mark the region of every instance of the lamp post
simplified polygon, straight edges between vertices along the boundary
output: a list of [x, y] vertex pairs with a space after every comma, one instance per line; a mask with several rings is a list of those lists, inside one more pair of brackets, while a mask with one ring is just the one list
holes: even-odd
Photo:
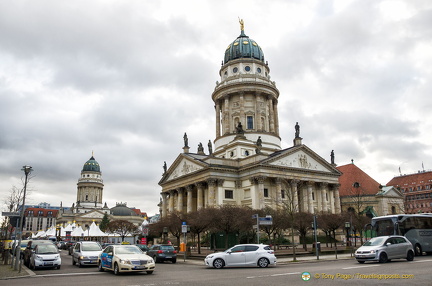
[[167, 243], [167, 237], [168, 231], [168, 227], [163, 227], [164, 241], [164, 243]]
[[[31, 166], [25, 165], [27, 166], [23, 166], [23, 169], [21, 169], [25, 174], [24, 189], [23, 196], [23, 200], [21, 210], [19, 226], [19, 237], [17, 247], [18, 247], [16, 253], [16, 262], [15, 260], [14, 270], [17, 270], [20, 261], [21, 251], [21, 243], [22, 239], [23, 227], [24, 212], [26, 195], [26, 191], [28, 179], [28, 175], [30, 174], [32, 170]], [[21, 271], [21, 267], [20, 266], [19, 271], [20, 272]]]
[[349, 231], [351, 227], [351, 223], [349, 222], [345, 222], [346, 236], [346, 246], [349, 247], [351, 243], [349, 240]]

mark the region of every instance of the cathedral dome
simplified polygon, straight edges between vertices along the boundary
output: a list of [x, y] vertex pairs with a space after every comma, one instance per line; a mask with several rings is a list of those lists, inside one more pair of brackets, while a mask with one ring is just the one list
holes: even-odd
[[114, 207], [110, 209], [111, 214], [115, 216], [136, 216], [136, 213], [130, 208], [126, 206], [126, 204], [119, 203]]
[[228, 46], [225, 52], [224, 63], [225, 64], [232, 60], [242, 58], [250, 58], [259, 60], [264, 62], [264, 54], [261, 48], [255, 41], [251, 39], [246, 35], [245, 36], [244, 30], [241, 30], [241, 34]]
[[87, 171], [100, 172], [100, 168], [99, 163], [95, 160], [93, 156], [84, 164], [82, 171]]

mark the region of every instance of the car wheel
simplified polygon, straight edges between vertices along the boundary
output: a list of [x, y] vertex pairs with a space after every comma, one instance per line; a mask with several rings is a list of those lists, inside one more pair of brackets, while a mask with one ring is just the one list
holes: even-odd
[[379, 262], [382, 263], [386, 263], [388, 261], [388, 257], [386, 253], [381, 253], [379, 257]]
[[61, 268], [60, 264], [59, 267], [58, 265], [56, 269], [59, 270]]
[[72, 260], [72, 265], [76, 265], [75, 259], [73, 257]]
[[413, 261], [414, 259], [414, 253], [411, 251], [409, 251], [407, 255], [407, 261]]
[[224, 267], [224, 261], [221, 259], [220, 258], [216, 259], [213, 263], [213, 267], [217, 269], [220, 269]]
[[100, 272], [104, 272], [104, 270], [102, 266], [102, 264], [100, 261], [98, 264], [98, 269]]
[[258, 261], [257, 265], [262, 268], [264, 268], [268, 267], [269, 263], [268, 259], [264, 258], [260, 258]]
[[115, 263], [114, 266], [114, 273], [115, 275], [119, 275], [120, 273], [119, 267], [117, 263]]
[[153, 274], [153, 271], [146, 271], [147, 274]]
[[172, 259], [172, 263], [176, 263], [176, 259]]
[[29, 268], [32, 269], [34, 269], [34, 267], [32, 263], [30, 261], [29, 266]]
[[422, 254], [422, 249], [420, 245], [418, 244], [416, 244], [414, 248], [415, 254], [417, 256], [421, 256]]
[[366, 262], [364, 261], [358, 261], [358, 263], [363, 264]]
[[153, 259], [155, 262], [156, 263], [160, 262], [160, 260], [155, 256], [154, 255]]
[[80, 260], [78, 258], [78, 262], [77, 263], [79, 268], [80, 268], [84, 265], [82, 265]]

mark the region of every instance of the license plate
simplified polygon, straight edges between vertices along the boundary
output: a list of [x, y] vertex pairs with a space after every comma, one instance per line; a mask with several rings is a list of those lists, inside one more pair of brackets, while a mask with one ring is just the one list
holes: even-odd
[[143, 269], [146, 267], [142, 266], [135, 266], [134, 269]]
[[89, 263], [92, 263], [92, 260], [90, 260]]
[[167, 259], [168, 257], [168, 259], [172, 257], [170, 256], [166, 256]]
[[53, 263], [51, 262], [45, 262], [44, 265], [46, 266], [53, 265]]

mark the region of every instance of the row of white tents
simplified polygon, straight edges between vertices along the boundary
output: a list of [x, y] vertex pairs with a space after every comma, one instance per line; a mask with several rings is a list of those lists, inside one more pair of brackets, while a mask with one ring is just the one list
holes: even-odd
[[65, 227], [62, 226], [60, 229], [60, 234], [58, 234], [58, 231], [55, 226], [50, 227], [47, 231], [40, 231], [32, 235], [32, 239], [35, 239], [47, 237], [55, 237], [59, 235], [61, 237], [118, 237], [118, 234], [112, 234], [106, 233], [100, 230], [99, 226], [93, 222], [87, 230], [83, 230], [81, 226], [76, 226], [75, 222], [74, 224], [69, 224]]

